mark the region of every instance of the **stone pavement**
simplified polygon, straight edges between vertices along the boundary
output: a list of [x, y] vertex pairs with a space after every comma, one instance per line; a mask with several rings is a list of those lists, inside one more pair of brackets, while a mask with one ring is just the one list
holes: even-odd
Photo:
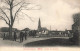
[[[36, 41], [49, 39], [52, 38], [56, 38], [58, 37], [48, 37], [38, 38], [28, 37], [26, 41], [25, 39], [22, 43], [20, 43], [20, 39], [15, 40], [17, 41], [4, 40], [2, 39], [4, 38], [0, 38], [0, 46], [12, 46], [12, 47], [16, 46], [23, 47], [24, 44]], [[64, 38], [69, 38], [67, 37], [62, 37]], [[61, 38], [61, 37], [60, 37], [57, 38]]]

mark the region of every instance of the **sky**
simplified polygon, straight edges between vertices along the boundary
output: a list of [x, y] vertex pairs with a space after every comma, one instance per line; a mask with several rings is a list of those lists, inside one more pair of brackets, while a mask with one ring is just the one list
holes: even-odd
[[[25, 13], [32, 18], [33, 21], [30, 20], [27, 16], [23, 15], [21, 16], [20, 14], [20, 17], [25, 17], [23, 19], [19, 19], [18, 21], [18, 18], [15, 22], [13, 27], [18, 29], [21, 30], [25, 28], [29, 28], [35, 30], [33, 29], [37, 29], [38, 25], [38, 21], [40, 17], [41, 22], [41, 26], [43, 27], [47, 27], [45, 28], [50, 29], [50, 25], [51, 26], [51, 30], [65, 30], [66, 29], [71, 30], [72, 28], [72, 24], [74, 23], [73, 20], [72, 15], [79, 12], [79, 0], [28, 0], [28, 2], [30, 2], [34, 4], [34, 5], [38, 5], [38, 6], [33, 8], [36, 8], [34, 9], [41, 8], [40, 10], [26, 10], [28, 11], [23, 10], [24, 14]], [[0, 20], [0, 28], [3, 27], [8, 27], [4, 21], [2, 20]]]

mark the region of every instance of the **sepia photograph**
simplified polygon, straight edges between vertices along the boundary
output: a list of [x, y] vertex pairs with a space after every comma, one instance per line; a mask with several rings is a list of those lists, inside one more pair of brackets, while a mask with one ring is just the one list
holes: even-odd
[[[51, 48], [54, 47], [78, 47], [79, 49], [80, 45], [80, 0], [0, 0], [0, 47], [22, 47], [26, 50], [31, 50], [26, 48], [28, 47], [31, 48], [32, 51], [34, 47], [37, 48], [38, 48], [38, 50], [40, 50], [44, 47], [49, 47], [48, 50], [50, 50], [50, 48], [55, 50], [59, 50], [59, 48]], [[40, 48], [37, 47], [42, 47]]]

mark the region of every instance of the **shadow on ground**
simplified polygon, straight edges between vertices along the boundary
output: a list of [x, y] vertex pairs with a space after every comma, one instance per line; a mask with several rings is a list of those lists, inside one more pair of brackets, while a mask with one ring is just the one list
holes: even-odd
[[68, 39], [57, 38], [53, 38], [51, 39], [43, 40], [32, 42], [24, 44], [25, 47], [29, 46], [27, 47], [31, 46], [29, 47], [36, 46], [34, 47], [39, 46], [75, 46], [75, 44]]

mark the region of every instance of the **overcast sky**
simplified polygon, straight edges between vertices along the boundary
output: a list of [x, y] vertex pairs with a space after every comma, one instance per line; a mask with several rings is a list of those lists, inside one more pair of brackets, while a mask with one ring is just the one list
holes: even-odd
[[[28, 17], [24, 16], [24, 18], [19, 20], [20, 21], [16, 21], [13, 27], [16, 28], [20, 29], [20, 30], [29, 27], [27, 28], [33, 29], [37, 29], [38, 25], [38, 21], [40, 17], [41, 21], [41, 25], [42, 27], [46, 27], [46, 28], [50, 29], [50, 25], [52, 30], [57, 30], [55, 29], [59, 30], [63, 30], [68, 29], [68, 30], [72, 29], [73, 19], [72, 20], [72, 15], [79, 12], [79, 3], [78, 5], [79, 1], [80, 0], [29, 0], [29, 2], [34, 3], [41, 6], [34, 7], [37, 8], [41, 7], [41, 9], [40, 10], [36, 10], [22, 11], [27, 14], [31, 17], [32, 17], [32, 21], [33, 20], [32, 22]], [[5, 27], [6, 26], [7, 27], [6, 23], [4, 21], [0, 20], [0, 27]], [[23, 17], [22, 15], [21, 17]]]

